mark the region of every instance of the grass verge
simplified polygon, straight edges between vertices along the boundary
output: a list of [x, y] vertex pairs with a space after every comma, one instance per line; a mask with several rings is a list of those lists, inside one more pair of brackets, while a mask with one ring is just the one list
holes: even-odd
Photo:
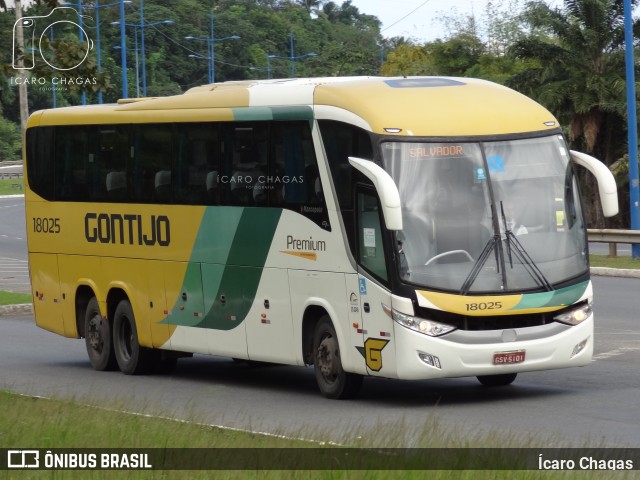
[[599, 255], [589, 254], [590, 262], [590, 266], [595, 267], [605, 267], [623, 269], [640, 269], [640, 260], [635, 260], [630, 257], [622, 256], [615, 257], [611, 257], [604, 255]]
[[[147, 416], [135, 415], [72, 402], [21, 396], [0, 390], [0, 448], [31, 448], [50, 449], [73, 448], [185, 448], [278, 448], [283, 449], [322, 448], [322, 444], [237, 431]], [[628, 473], [606, 472], [479, 471], [359, 470], [343, 470], [331, 468], [331, 462], [327, 462], [327, 470], [251, 470], [203, 471], [72, 471], [68, 470], [50, 471], [9, 471], [6, 478], [17, 479], [45, 478], [58, 479], [195, 479], [229, 480], [234, 479], [279, 479], [284, 478], [297, 480], [334, 479], [394, 479], [473, 480], [495, 479], [532, 480], [571, 479], [590, 480], [633, 478]], [[472, 432], [457, 437], [465, 440], [455, 440], [438, 429], [432, 419], [425, 422], [425, 436], [419, 439], [420, 446], [430, 446], [421, 442], [444, 442], [436, 446], [449, 448], [495, 446], [497, 440], [490, 435], [484, 438], [475, 438]], [[376, 433], [379, 438], [388, 438], [384, 446], [392, 448], [396, 440], [402, 437], [406, 426], [402, 422], [390, 431], [388, 426]], [[358, 446], [368, 446], [366, 439], [356, 435]], [[277, 450], [274, 455], [287, 455], [287, 450]], [[496, 465], [500, 465], [500, 452], [496, 452]], [[529, 443], [539, 445], [545, 443], [537, 439]], [[486, 463], [491, 466], [493, 458], [487, 458]], [[501, 436], [502, 443], [508, 440]], [[337, 402], [334, 408], [341, 408]]]
[[[13, 178], [11, 179], [0, 179], [0, 195], [18, 195], [23, 193], [23, 178]], [[19, 188], [14, 186], [19, 184]]]
[[32, 302], [32, 298], [31, 294], [20, 293], [0, 290], [0, 306], [5, 305], [24, 304]]

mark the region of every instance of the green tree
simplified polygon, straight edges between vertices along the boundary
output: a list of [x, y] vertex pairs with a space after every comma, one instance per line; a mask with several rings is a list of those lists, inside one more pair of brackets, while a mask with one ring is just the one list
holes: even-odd
[[19, 126], [15, 123], [8, 120], [1, 116], [0, 117], [0, 161], [9, 160], [16, 160], [20, 159], [21, 153], [21, 135]]
[[[569, 138], [586, 151], [593, 152], [609, 165], [622, 155], [619, 133], [625, 131], [626, 106], [625, 102], [623, 0], [565, 0], [563, 10], [551, 8], [541, 1], [532, 2], [528, 6], [524, 17], [534, 30], [531, 35], [516, 42], [510, 50], [511, 54], [521, 59], [537, 61], [537, 65], [527, 69], [511, 78], [509, 85], [538, 100], [551, 110], [568, 127]], [[631, 0], [634, 7], [640, 0]]]
[[392, 52], [388, 54], [386, 60], [382, 66], [381, 71], [382, 75], [388, 76], [407, 75], [405, 76], [416, 75], [432, 75], [436, 73], [435, 68], [430, 60], [426, 47], [421, 45], [414, 45], [407, 43], [397, 46]]
[[437, 74], [442, 75], [464, 76], [469, 69], [478, 63], [481, 56], [485, 51], [485, 46], [477, 36], [470, 33], [463, 32], [449, 38], [445, 41], [439, 40], [427, 45], [428, 54]]
[[[573, 148], [590, 152], [609, 166], [623, 156], [626, 146], [626, 120], [624, 42], [624, 17], [623, 0], [565, 0], [563, 9], [553, 9], [539, 1], [528, 4], [524, 17], [532, 29], [531, 34], [515, 43], [509, 52], [520, 59], [535, 60], [538, 65], [526, 69], [509, 80], [509, 85], [536, 99], [552, 111], [568, 129], [567, 134]], [[604, 221], [596, 201], [587, 201], [586, 207], [591, 226], [604, 226]], [[586, 199], [596, 198], [594, 181], [589, 175], [582, 181]], [[626, 202], [620, 202], [622, 209], [618, 219], [626, 218]], [[638, 6], [639, 0], [631, 0], [633, 6]], [[634, 28], [638, 31], [637, 19]]]

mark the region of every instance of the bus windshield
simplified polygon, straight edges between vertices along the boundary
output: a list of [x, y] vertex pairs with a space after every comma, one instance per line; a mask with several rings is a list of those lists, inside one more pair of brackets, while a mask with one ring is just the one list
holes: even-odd
[[498, 292], [530, 290], [552, 290], [554, 285], [585, 273], [588, 267], [587, 249], [577, 185], [564, 139], [559, 134], [544, 137], [485, 142], [434, 143], [430, 142], [383, 142], [382, 147], [384, 166], [394, 179], [400, 192], [403, 216], [403, 230], [396, 233], [400, 275], [402, 280], [419, 286], [462, 293]]

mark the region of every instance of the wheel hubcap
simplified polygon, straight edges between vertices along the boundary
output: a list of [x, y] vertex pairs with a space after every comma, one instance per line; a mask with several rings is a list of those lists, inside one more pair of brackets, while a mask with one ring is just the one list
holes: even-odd
[[333, 337], [326, 337], [321, 342], [318, 348], [317, 357], [318, 366], [323, 376], [327, 379], [334, 380], [337, 375], [338, 361], [339, 363], [337, 343]]
[[88, 324], [89, 330], [87, 333], [87, 337], [89, 341], [89, 345], [96, 351], [101, 351], [103, 343], [102, 338], [101, 330], [102, 322], [100, 315], [96, 314], [91, 319]]

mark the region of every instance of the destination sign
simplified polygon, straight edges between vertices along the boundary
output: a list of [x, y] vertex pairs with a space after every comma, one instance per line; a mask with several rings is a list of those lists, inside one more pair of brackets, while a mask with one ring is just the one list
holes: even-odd
[[461, 157], [465, 156], [463, 145], [421, 145], [409, 148], [409, 158], [426, 158], [449, 157]]

